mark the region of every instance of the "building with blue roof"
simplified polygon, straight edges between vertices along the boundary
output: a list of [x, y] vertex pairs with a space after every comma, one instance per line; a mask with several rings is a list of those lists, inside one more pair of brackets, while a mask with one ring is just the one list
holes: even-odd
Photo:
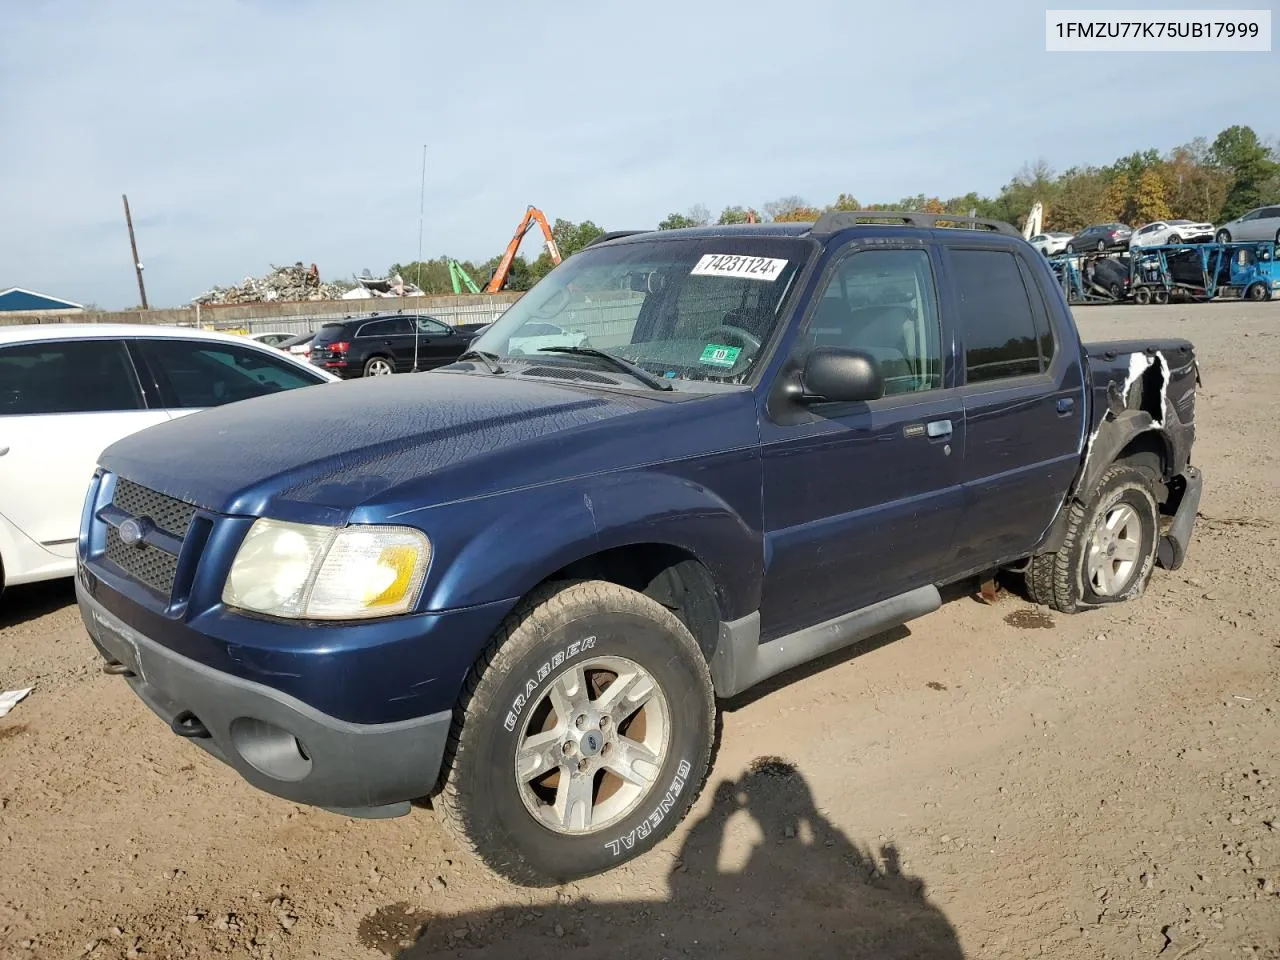
[[78, 313], [84, 311], [84, 306], [81, 304], [18, 287], [11, 287], [0, 291], [0, 314], [9, 313]]

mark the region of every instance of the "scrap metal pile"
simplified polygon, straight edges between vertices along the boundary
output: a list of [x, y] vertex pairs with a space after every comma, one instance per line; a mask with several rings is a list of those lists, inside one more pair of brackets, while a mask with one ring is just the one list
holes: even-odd
[[291, 266], [274, 266], [266, 276], [259, 278], [247, 277], [240, 284], [229, 287], [214, 287], [194, 298], [191, 302], [205, 304], [227, 304], [282, 301], [317, 301], [342, 299], [355, 285], [349, 282], [322, 282], [315, 263], [308, 267], [299, 262]]

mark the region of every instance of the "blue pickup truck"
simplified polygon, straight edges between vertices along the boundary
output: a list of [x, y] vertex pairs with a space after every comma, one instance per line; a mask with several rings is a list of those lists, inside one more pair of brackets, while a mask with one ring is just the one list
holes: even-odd
[[[1012, 570], [1035, 602], [1069, 614], [1140, 597], [1156, 566], [1177, 568], [1187, 551], [1202, 485], [1191, 455], [1198, 364], [1184, 339], [1083, 344], [1050, 266], [1008, 224], [974, 219], [950, 224], [916, 213], [829, 213], [813, 224], [763, 224], [610, 235], [566, 260], [484, 332], [458, 362], [425, 374], [357, 381], [237, 403], [135, 434], [104, 451], [83, 512], [76, 585], [82, 616], [109, 673], [120, 675], [165, 723], [267, 792], [350, 816], [399, 816], [424, 797], [492, 870], [524, 884], [553, 883], [604, 871], [652, 848], [685, 816], [709, 773], [719, 699], [940, 607], [940, 586]], [[538, 329], [537, 349], [513, 357], [508, 343]]]

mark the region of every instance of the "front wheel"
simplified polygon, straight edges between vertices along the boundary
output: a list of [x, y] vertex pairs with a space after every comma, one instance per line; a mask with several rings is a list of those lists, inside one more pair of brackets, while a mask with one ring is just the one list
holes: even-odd
[[364, 377], [377, 376], [383, 376], [392, 374], [394, 370], [390, 361], [382, 357], [372, 357], [365, 363], [363, 373]]
[[1074, 245], [1069, 243], [1065, 248], [1065, 252], [1069, 255], [1074, 255], [1075, 251]]
[[1145, 590], [1154, 569], [1158, 543], [1159, 509], [1153, 492], [1151, 473], [1124, 462], [1113, 465], [1105, 472], [1087, 501], [1071, 503], [1066, 537], [1058, 552], [1033, 557], [1026, 570], [1026, 586], [1033, 601], [1067, 613], [1137, 598]]
[[1107, 246], [1105, 240], [1099, 240], [1096, 247], [1097, 251], [1102, 252], [1106, 250]]
[[1251, 285], [1246, 292], [1246, 296], [1250, 301], [1259, 302], [1267, 299], [1268, 292], [1265, 283], [1258, 282]]
[[1170, 245], [1178, 245], [1182, 243], [1182, 240], [1180, 236], [1175, 233], [1168, 238], [1167, 243]]
[[567, 882], [617, 867], [652, 848], [673, 830], [690, 809], [708, 773], [715, 732], [715, 702], [708, 664], [687, 628], [666, 608], [640, 593], [600, 580], [545, 587], [515, 609], [469, 674], [450, 737], [448, 771], [440, 802], [447, 827], [491, 869], [512, 882], [536, 885]]
[[1231, 234], [1226, 230], [1219, 230], [1215, 237], [1215, 241], [1220, 244], [1223, 244], [1231, 242]]

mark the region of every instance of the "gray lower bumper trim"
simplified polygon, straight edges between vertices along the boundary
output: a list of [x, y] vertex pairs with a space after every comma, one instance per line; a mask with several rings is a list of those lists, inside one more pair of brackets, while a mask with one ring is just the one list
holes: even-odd
[[1203, 475], [1197, 467], [1188, 466], [1182, 474], [1186, 485], [1173, 520], [1166, 534], [1162, 537], [1158, 546], [1157, 559], [1162, 568], [1174, 570], [1181, 566], [1185, 558], [1196, 519], [1203, 488]]
[[175, 717], [192, 714], [209, 735], [191, 737], [194, 743], [235, 769], [244, 779], [263, 790], [296, 802], [324, 807], [349, 815], [384, 816], [408, 811], [407, 801], [430, 794], [437, 784], [452, 717], [449, 712], [389, 724], [356, 724], [331, 717], [277, 690], [221, 672], [178, 655], [129, 627], [78, 588], [77, 593], [87, 630], [101, 649], [134, 675], [125, 677], [137, 695], [172, 728]]

